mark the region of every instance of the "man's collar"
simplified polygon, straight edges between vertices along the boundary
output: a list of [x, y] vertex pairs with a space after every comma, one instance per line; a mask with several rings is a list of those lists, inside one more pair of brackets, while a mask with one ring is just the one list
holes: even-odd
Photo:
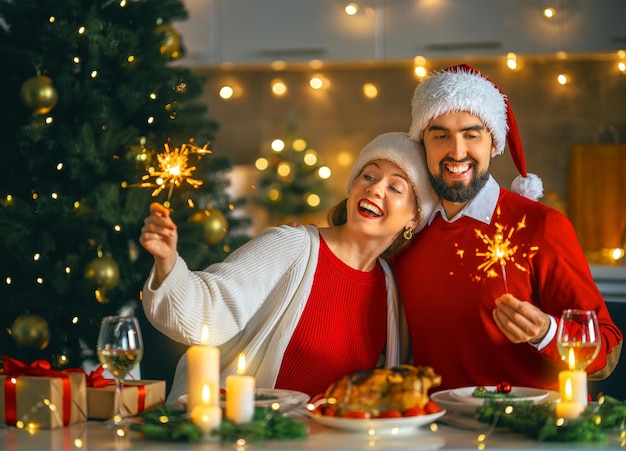
[[447, 222], [453, 222], [463, 216], [467, 216], [486, 224], [490, 223], [496, 208], [500, 193], [500, 187], [491, 174], [486, 184], [472, 200], [468, 202], [462, 210], [452, 219], [448, 219], [440, 199], [427, 224], [430, 225], [439, 212]]

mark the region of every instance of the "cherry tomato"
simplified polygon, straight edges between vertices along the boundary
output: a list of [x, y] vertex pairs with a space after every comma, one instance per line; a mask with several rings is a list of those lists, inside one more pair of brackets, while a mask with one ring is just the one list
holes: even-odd
[[415, 407], [410, 408], [403, 413], [403, 416], [406, 417], [424, 415], [426, 413], [424, 409], [418, 405], [414, 406]]
[[440, 412], [443, 410], [437, 403], [431, 400], [430, 399], [424, 407], [425, 413], [428, 414], [432, 414]]
[[317, 408], [319, 413], [325, 416], [335, 417], [336, 415], [336, 407], [333, 405], [322, 405]]
[[372, 416], [368, 412], [360, 410], [348, 410], [350, 411], [346, 411], [343, 415], [343, 418], [362, 419], [368, 419]]
[[381, 412], [378, 416], [378, 418], [399, 418], [403, 416], [401, 412], [397, 410], [388, 410]]

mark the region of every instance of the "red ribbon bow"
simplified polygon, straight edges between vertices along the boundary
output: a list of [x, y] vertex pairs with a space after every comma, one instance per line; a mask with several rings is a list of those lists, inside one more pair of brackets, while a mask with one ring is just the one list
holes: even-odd
[[115, 379], [111, 378], [106, 378], [103, 376], [104, 368], [101, 364], [97, 369], [93, 371], [87, 376], [86, 381], [87, 387], [101, 388], [102, 387], [115, 384]]
[[[115, 379], [110, 378], [106, 378], [103, 376], [104, 368], [101, 364], [97, 369], [93, 370], [87, 377], [87, 387], [100, 388], [115, 384]], [[144, 385], [131, 385], [137, 388], [138, 394], [138, 400], [137, 413], [141, 413], [145, 410], [146, 390]]]
[[35, 360], [30, 364], [5, 356], [0, 357], [3, 362], [3, 367], [0, 376], [5, 376], [4, 384], [5, 404], [5, 423], [11, 425], [16, 425], [17, 421], [17, 383], [16, 379], [22, 376], [27, 376], [57, 378], [62, 378], [63, 396], [62, 416], [64, 425], [68, 425], [71, 417], [71, 382], [66, 372], [84, 372], [80, 369], [70, 369], [62, 371], [53, 370], [50, 363], [45, 360]]

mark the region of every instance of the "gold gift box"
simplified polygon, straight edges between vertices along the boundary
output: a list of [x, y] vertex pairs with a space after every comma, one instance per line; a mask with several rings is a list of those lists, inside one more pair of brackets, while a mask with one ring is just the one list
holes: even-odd
[[[70, 383], [70, 388], [65, 394], [63, 377], [23, 376], [15, 377], [0, 375], [0, 423], [7, 423], [8, 409], [15, 409], [17, 426], [20, 427], [52, 429], [87, 420], [87, 395], [85, 374], [81, 372], [69, 372], [65, 373]], [[13, 401], [5, 398], [7, 391], [7, 384], [15, 384], [15, 405], [11, 406], [6, 403]], [[69, 415], [64, 415], [65, 405], [66, 401], [70, 403], [70, 410]]]
[[[165, 393], [166, 387], [165, 381], [151, 380], [125, 380], [123, 385], [122, 394], [122, 401], [125, 409], [129, 415], [135, 415], [164, 405], [165, 401]], [[88, 415], [89, 419], [101, 419], [103, 420], [112, 418], [116, 414], [117, 398], [114, 384], [98, 388], [90, 387], [87, 388], [87, 397]]]

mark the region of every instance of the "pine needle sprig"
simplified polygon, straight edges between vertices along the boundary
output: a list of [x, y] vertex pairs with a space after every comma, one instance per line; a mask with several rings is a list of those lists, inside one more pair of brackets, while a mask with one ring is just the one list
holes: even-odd
[[[242, 440], [250, 443], [268, 440], [293, 440], [305, 438], [308, 432], [308, 428], [306, 424], [285, 416], [276, 410], [257, 407], [252, 421], [244, 424], [236, 424], [224, 418], [220, 427], [211, 434], [218, 440], [225, 442], [236, 442]], [[166, 406], [142, 413], [137, 417], [137, 421], [130, 426], [131, 430], [138, 432], [139, 436], [147, 440], [198, 443], [204, 439], [202, 430], [190, 420], [186, 412], [182, 409]]]
[[555, 403], [548, 403], [537, 405], [530, 401], [508, 402], [488, 401], [477, 409], [478, 421], [494, 426], [503, 427], [539, 441], [586, 442], [597, 442], [606, 441], [610, 432], [622, 433], [625, 427], [626, 417], [626, 403], [609, 396], [601, 396], [597, 403], [593, 403], [588, 406], [578, 419], [570, 420], [557, 417], [555, 413]]

